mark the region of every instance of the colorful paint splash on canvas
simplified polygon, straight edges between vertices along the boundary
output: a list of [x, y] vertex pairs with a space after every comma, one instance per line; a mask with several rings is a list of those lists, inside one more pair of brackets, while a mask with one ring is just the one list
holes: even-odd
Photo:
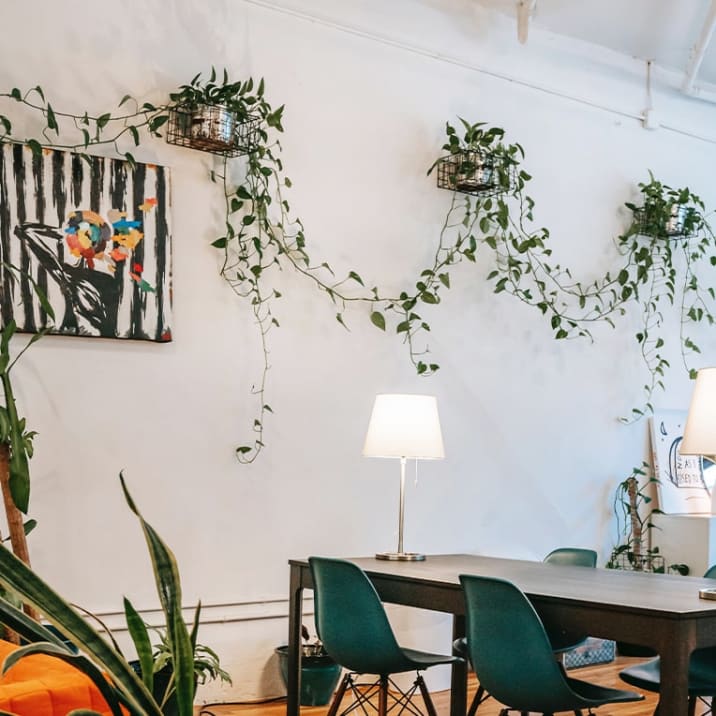
[[[169, 174], [164, 167], [93, 156], [88, 163], [75, 153], [46, 149], [40, 157], [34, 156], [27, 146], [7, 143], [0, 148], [0, 313], [3, 324], [14, 318], [20, 330], [33, 333], [46, 327], [48, 319], [32, 291], [32, 280], [43, 290], [55, 310], [56, 322], [50, 332], [71, 335], [138, 339], [165, 342], [171, 340], [171, 240], [169, 214]], [[20, 269], [19, 277], [6, 267], [6, 263]]]

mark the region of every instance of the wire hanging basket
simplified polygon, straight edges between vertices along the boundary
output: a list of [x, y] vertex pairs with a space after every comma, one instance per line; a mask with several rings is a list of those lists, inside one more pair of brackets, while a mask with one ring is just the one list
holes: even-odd
[[438, 160], [437, 167], [437, 186], [440, 188], [483, 197], [492, 196], [511, 191], [515, 186], [515, 170], [513, 165], [504, 157], [478, 149], [470, 149], [451, 154]]
[[195, 106], [178, 106], [170, 110], [166, 139], [168, 143], [229, 157], [235, 157], [247, 154], [254, 150], [259, 142], [260, 136], [261, 118], [257, 116], [250, 116], [242, 122], [237, 121], [236, 114], [223, 105], [199, 105]]
[[648, 236], [653, 238], [674, 239], [684, 239], [694, 237], [701, 223], [700, 215], [694, 208], [684, 204], [672, 204], [666, 212], [659, 207], [647, 203], [642, 207], [634, 212], [637, 221], [638, 233], [643, 236]]
[[612, 568], [621, 570], [664, 573], [665, 571], [665, 561], [662, 555], [650, 553], [643, 553], [639, 554], [631, 551], [624, 551], [616, 555], [613, 554], [610, 563]]

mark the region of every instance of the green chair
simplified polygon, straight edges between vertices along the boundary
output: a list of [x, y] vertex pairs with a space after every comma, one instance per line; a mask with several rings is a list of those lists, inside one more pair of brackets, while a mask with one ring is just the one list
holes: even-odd
[[[553, 550], [543, 559], [544, 563], [555, 565], [596, 568], [597, 562], [597, 554], [595, 550], [571, 547], [564, 547]], [[583, 644], [587, 640], [588, 634], [569, 631], [556, 624], [545, 625], [554, 654], [561, 654]]]
[[[712, 703], [710, 709], [710, 714], [716, 714], [716, 646], [696, 650], [692, 653], [689, 666], [688, 690], [689, 698], [688, 708], [691, 716], [695, 713], [698, 698], [712, 697]], [[660, 689], [660, 658], [657, 657], [649, 661], [626, 668], [620, 672], [620, 678], [629, 684], [648, 691], [658, 693]], [[705, 578], [716, 579], [716, 565], [712, 565], [704, 574]], [[659, 716], [660, 712], [658, 704], [653, 716]]]
[[[372, 583], [358, 566], [348, 561], [321, 557], [310, 557], [309, 562], [314, 585], [314, 599], [317, 632], [327, 653], [338, 663], [348, 670], [337, 690], [327, 716], [335, 716], [348, 688], [353, 693], [355, 701], [343, 714], [358, 708], [365, 710], [367, 703], [377, 696], [378, 700], [377, 711], [379, 716], [385, 716], [391, 708], [407, 709], [413, 714], [418, 713], [410, 702], [416, 691], [420, 690], [429, 716], [438, 716], [420, 671], [439, 664], [449, 664], [461, 661], [460, 657], [429, 653], [401, 647], [397, 642], [380, 599]], [[389, 676], [416, 670], [417, 677], [411, 688], [404, 693]], [[357, 683], [356, 676], [363, 674], [377, 675], [379, 680], [368, 686]]]
[[[568, 566], [579, 566], [595, 568], [597, 563], [597, 554], [595, 550], [571, 547], [562, 547], [552, 551], [543, 559], [543, 563]], [[559, 655], [582, 644], [587, 638], [586, 634], [571, 632], [564, 629], [558, 625], [545, 626], [554, 653]], [[467, 716], [474, 716], [481, 703], [488, 699], [489, 695], [483, 685], [480, 683], [467, 712]], [[459, 638], [453, 644], [453, 652], [465, 659], [469, 659], [466, 638]]]
[[507, 716], [512, 709], [524, 713], [535, 712], [548, 716], [561, 712], [572, 712], [577, 716], [582, 716], [582, 710], [589, 710], [607, 704], [642, 700], [643, 696], [633, 692], [609, 688], [568, 677], [561, 664], [556, 661], [547, 634], [537, 613], [527, 598], [513, 583], [500, 579], [461, 574], [460, 579], [465, 595], [467, 626], [467, 641], [470, 658], [478, 678], [490, 694], [505, 706], [499, 716]]

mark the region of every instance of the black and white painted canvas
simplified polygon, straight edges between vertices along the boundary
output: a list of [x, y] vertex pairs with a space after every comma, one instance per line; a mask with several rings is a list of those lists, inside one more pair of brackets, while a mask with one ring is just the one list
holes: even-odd
[[50, 332], [66, 335], [135, 339], [164, 342], [171, 341], [171, 267], [170, 186], [168, 170], [160, 166], [92, 156], [88, 162], [76, 153], [47, 149], [38, 157], [25, 145], [7, 143], [0, 146], [0, 314], [2, 326], [14, 318], [20, 331], [36, 332], [46, 327], [49, 321], [33, 291], [33, 280], [45, 293], [55, 313], [55, 324]]

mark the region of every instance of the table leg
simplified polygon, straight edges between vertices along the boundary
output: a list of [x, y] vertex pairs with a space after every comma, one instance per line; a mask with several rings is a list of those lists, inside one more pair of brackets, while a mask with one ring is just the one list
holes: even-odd
[[[465, 662], [457, 662], [452, 665], [451, 682], [450, 716], [465, 716], [467, 705], [467, 666]], [[464, 637], [465, 635], [465, 617], [462, 615], [453, 615], [453, 632], [452, 636], [453, 640]]]
[[684, 716], [688, 715], [688, 672], [691, 649], [685, 640], [674, 640], [669, 646], [660, 652], [661, 663], [660, 668], [661, 679], [659, 703], [659, 713], [667, 715]]
[[290, 570], [289, 613], [288, 623], [287, 696], [286, 716], [299, 716], [300, 708], [300, 675], [302, 606], [303, 590], [301, 586], [301, 567], [291, 565]]

